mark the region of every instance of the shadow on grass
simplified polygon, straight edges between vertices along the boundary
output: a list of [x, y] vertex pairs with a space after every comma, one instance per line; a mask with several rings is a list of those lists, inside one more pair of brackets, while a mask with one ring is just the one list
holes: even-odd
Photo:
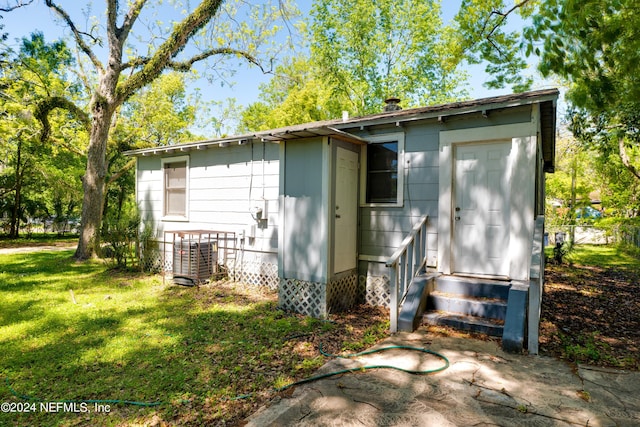
[[[253, 392], [272, 389], [276, 383], [297, 375], [305, 375], [318, 366], [304, 361], [305, 356], [296, 354], [288, 337], [301, 333], [311, 333], [319, 324], [277, 311], [275, 297], [248, 293], [227, 287], [211, 285], [199, 288], [186, 288], [162, 283], [161, 277], [138, 274], [109, 272], [99, 263], [76, 264], [68, 253], [38, 253], [5, 257], [0, 272], [0, 344], [3, 349], [0, 370], [3, 382], [0, 386], [0, 401], [18, 401], [4, 382], [6, 376], [17, 393], [48, 401], [66, 400], [111, 399], [145, 402], [165, 402], [162, 406], [150, 408], [117, 405], [111, 414], [40, 413], [0, 414], [0, 425], [57, 425], [68, 422], [90, 425], [109, 423], [144, 419], [154, 412], [164, 419], [192, 425], [221, 421], [234, 414], [229, 398]], [[68, 292], [75, 290], [76, 304]]]

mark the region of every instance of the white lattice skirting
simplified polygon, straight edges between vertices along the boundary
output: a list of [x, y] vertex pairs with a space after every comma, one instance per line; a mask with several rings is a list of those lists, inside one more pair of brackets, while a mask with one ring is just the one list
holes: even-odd
[[141, 261], [144, 271], [153, 272], [171, 272], [173, 267], [172, 263], [172, 259], [168, 256], [163, 262], [163, 256], [162, 251], [156, 248], [157, 249], [150, 249], [143, 252]]
[[[257, 259], [245, 261], [230, 259], [222, 266], [226, 269], [228, 276], [231, 280], [252, 285], [265, 286], [272, 290], [276, 290], [279, 284], [278, 269], [277, 263], [263, 262]], [[165, 254], [164, 258], [161, 250], [150, 250], [145, 253], [145, 256], [142, 261], [146, 271], [160, 272], [165, 273], [173, 273], [173, 268], [172, 257]]]
[[277, 264], [267, 262], [253, 261], [248, 261], [240, 262], [233, 260], [229, 260], [228, 267], [229, 278], [233, 281], [260, 286], [265, 286], [272, 290], [276, 290], [279, 284], [278, 269]]
[[[265, 286], [272, 290], [279, 289], [279, 299], [281, 308], [316, 317], [326, 317], [329, 313], [345, 310], [360, 301], [373, 306], [389, 307], [390, 301], [389, 279], [386, 275], [380, 276], [357, 275], [355, 270], [339, 276], [335, 278], [328, 284], [290, 279], [282, 279], [278, 277], [278, 263], [262, 262], [258, 259], [241, 261], [232, 259], [227, 262], [226, 268], [230, 279], [237, 282], [260, 286]], [[147, 251], [143, 260], [146, 271], [153, 271], [171, 273], [173, 269], [171, 256], [164, 259], [160, 250]]]
[[352, 306], [357, 302], [358, 286], [357, 274], [355, 270], [345, 274], [341, 274], [328, 283], [312, 282], [295, 279], [280, 279], [279, 294], [279, 306], [283, 309], [318, 318], [326, 318], [330, 312], [339, 312]]
[[375, 306], [390, 307], [390, 280], [386, 275], [380, 276], [369, 276], [359, 275], [359, 281], [361, 289], [364, 289], [364, 300], [366, 304]]

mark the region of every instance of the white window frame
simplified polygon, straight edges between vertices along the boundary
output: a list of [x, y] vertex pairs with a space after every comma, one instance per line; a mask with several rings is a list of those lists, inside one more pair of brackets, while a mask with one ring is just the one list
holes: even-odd
[[[189, 156], [176, 156], [178, 157], [162, 158], [161, 161], [161, 181], [162, 179], [161, 187], [162, 201], [161, 199], [162, 221], [189, 221], [189, 194], [190, 182], [189, 178], [190, 168]], [[166, 197], [165, 164], [177, 163], [180, 162], [186, 162], [185, 179], [185, 215], [166, 215]]]
[[[361, 148], [361, 170], [360, 207], [402, 207], [404, 203], [404, 176], [405, 172], [404, 157], [405, 135], [404, 132], [397, 132], [364, 137], [369, 143]], [[395, 202], [384, 202], [368, 203], [366, 199], [367, 191], [368, 179], [368, 151], [367, 149], [369, 144], [385, 143], [388, 142], [398, 142], [398, 166], [397, 193]]]

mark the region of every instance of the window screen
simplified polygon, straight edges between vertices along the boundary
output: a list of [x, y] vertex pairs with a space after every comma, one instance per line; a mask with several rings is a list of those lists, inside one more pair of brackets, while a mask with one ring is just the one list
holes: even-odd
[[187, 161], [178, 161], [180, 162], [166, 163], [164, 165], [164, 216], [186, 216], [186, 181]]

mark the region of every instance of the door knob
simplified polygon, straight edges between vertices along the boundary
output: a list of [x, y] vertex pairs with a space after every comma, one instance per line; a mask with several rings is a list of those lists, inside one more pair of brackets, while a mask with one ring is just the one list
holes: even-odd
[[457, 212], [458, 212], [462, 209], [460, 207], [456, 207], [455, 210]]
[[461, 220], [460, 219], [460, 216], [456, 216], [455, 219], [457, 221]]

